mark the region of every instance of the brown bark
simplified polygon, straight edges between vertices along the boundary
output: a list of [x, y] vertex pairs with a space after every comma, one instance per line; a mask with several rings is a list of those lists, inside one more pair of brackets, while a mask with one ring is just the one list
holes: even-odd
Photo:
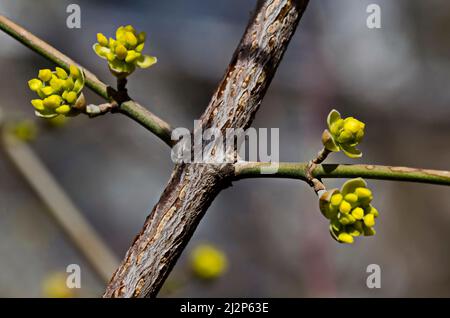
[[[175, 167], [170, 180], [159, 201], [147, 219], [143, 228], [128, 251], [122, 263], [113, 276], [103, 297], [152, 297], [156, 295], [188, 242], [205, 212], [218, 193], [230, 184], [233, 173], [233, 164], [180, 164]], [[249, 128], [290, 40], [307, 5], [309, 0], [267, 0], [258, 4], [257, 9], [236, 51], [223, 79], [218, 87], [201, 119], [203, 128], [215, 127], [224, 132], [226, 128]], [[214, 161], [215, 157], [214, 147], [209, 147], [207, 155], [209, 161]]]

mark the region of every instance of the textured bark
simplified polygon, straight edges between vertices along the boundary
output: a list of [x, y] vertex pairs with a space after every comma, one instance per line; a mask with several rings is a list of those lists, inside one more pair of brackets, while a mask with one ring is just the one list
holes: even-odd
[[[103, 297], [151, 297], [156, 295], [188, 242], [205, 212], [218, 193], [229, 185], [234, 174], [233, 166], [228, 164], [183, 164], [176, 166], [170, 180], [159, 201], [147, 219], [141, 232], [135, 239], [120, 267], [115, 272]], [[255, 14], [251, 20], [227, 70], [208, 107], [201, 118], [203, 128], [215, 127], [224, 132], [226, 128], [249, 128], [290, 40], [307, 5], [308, 0], [269, 0], [259, 2]], [[208, 146], [207, 161], [214, 162], [216, 154], [214, 146]]]

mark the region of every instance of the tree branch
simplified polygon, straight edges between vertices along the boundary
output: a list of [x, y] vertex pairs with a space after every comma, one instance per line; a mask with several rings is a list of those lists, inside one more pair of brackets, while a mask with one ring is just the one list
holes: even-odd
[[[361, 165], [324, 164], [316, 166], [312, 173], [315, 178], [348, 178], [361, 177], [369, 179], [403, 181], [425, 183], [441, 185], [450, 185], [450, 171], [435, 170], [403, 167], [372, 165]], [[240, 162], [235, 164], [235, 170], [234, 175], [236, 180], [251, 178], [285, 178], [298, 179], [307, 181], [307, 171], [308, 163], [280, 163], [278, 171], [273, 174], [261, 174], [261, 167], [268, 166], [270, 163], [252, 162]]]
[[[40, 55], [68, 71], [70, 65], [80, 65], [71, 59], [22, 27], [16, 24], [4, 16], [0, 14], [0, 29]], [[137, 122], [154, 134], [171, 147], [174, 143], [171, 139], [171, 128], [169, 124], [136, 102], [129, 100], [119, 105], [119, 112], [124, 114]], [[109, 101], [112, 101], [117, 94], [116, 90], [102, 82], [91, 72], [83, 67], [86, 77], [86, 85], [99, 95]]]
[[[182, 164], [176, 166], [163, 194], [146, 221], [143, 228], [134, 241], [121, 265], [112, 278], [103, 297], [151, 297], [156, 295], [185, 247], [210, 204], [219, 192], [230, 184], [234, 173], [233, 164]], [[203, 128], [215, 127], [223, 132], [228, 128], [245, 128], [249, 127], [271, 81], [290, 40], [307, 5], [308, 0], [267, 0], [259, 5], [254, 16], [251, 20], [226, 72], [201, 119]], [[205, 145], [206, 159], [209, 163], [217, 160], [215, 145]]]

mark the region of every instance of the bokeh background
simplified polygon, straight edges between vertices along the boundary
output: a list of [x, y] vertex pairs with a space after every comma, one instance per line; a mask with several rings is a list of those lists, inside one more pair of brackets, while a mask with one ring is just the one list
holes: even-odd
[[[381, 213], [375, 237], [359, 239], [353, 246], [339, 245], [329, 236], [327, 221], [320, 214], [314, 192], [303, 182], [294, 180], [257, 179], [240, 181], [221, 193], [211, 206], [174, 270], [160, 296], [316, 297], [381, 297], [450, 296], [450, 193], [447, 187], [382, 181], [368, 181], [375, 194], [374, 204]], [[361, 148], [365, 154], [361, 162], [442, 169], [450, 169], [450, 2], [442, 0], [423, 1], [419, 0], [323, 0], [311, 1], [252, 126], [280, 129], [280, 160], [285, 161], [307, 161], [321, 148], [320, 137], [327, 113], [334, 107], [345, 115], [355, 115], [367, 124], [366, 138]], [[158, 57], [159, 63], [149, 70], [135, 72], [129, 79], [129, 94], [176, 127], [192, 128], [194, 119], [199, 118], [228, 64], [255, 5], [251, 0], [98, 1], [2, 0], [0, 12], [44, 39], [96, 74], [106, 83], [114, 83], [105, 63], [96, 56], [91, 47], [99, 31], [111, 36], [119, 25], [130, 23], [149, 34], [146, 52]], [[39, 131], [31, 146], [78, 207], [118, 258], [122, 258], [164, 188], [173, 167], [167, 146], [123, 115], [109, 115], [94, 119], [81, 116], [71, 119], [63, 127], [51, 128], [34, 116], [29, 101], [34, 98], [26, 83], [42, 68], [55, 66], [4, 34], [0, 32], [0, 106], [5, 119], [27, 118], [37, 123]], [[75, 297], [95, 297], [102, 294], [105, 284], [53, 218], [4, 152], [0, 148], [0, 297], [47, 297], [44, 286], [49, 278], [64, 272], [68, 264], [80, 264], [82, 271], [82, 286]], [[226, 253], [229, 264], [227, 272], [214, 282], [205, 283], [192, 277], [189, 268], [189, 253], [199, 242], [210, 242]], [[366, 8], [369, 3], [378, 3], [382, 10], [382, 29], [368, 29]], [[81, 5], [81, 29], [68, 29], [66, 8], [71, 2]], [[366, 267], [371, 263], [380, 264], [382, 272], [380, 289], [368, 289]], [[350, 163], [357, 162], [336, 153], [329, 162]], [[88, 101], [96, 104], [102, 100], [86, 89]], [[329, 187], [339, 186], [344, 180], [325, 180]]]

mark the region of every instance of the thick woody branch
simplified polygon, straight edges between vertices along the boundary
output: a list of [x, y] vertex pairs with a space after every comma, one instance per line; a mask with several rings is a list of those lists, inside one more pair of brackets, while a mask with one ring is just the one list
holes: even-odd
[[[121, 102], [117, 111], [122, 113], [134, 120], [156, 135], [169, 146], [173, 145], [171, 138], [171, 129], [170, 125], [154, 114], [134, 101], [130, 100], [123, 102], [117, 98], [118, 92], [110, 86], [108, 86], [97, 78], [93, 73], [83, 67], [86, 77], [86, 85], [99, 95], [109, 101]], [[0, 15], [0, 29], [40, 55], [68, 71], [70, 65], [80, 65], [53, 47], [22, 27], [16, 24], [4, 16]]]
[[[232, 164], [183, 164], [175, 167], [171, 178], [163, 194], [128, 251], [121, 265], [112, 278], [103, 297], [151, 297], [156, 295], [176, 262], [210, 204], [218, 193], [230, 184], [234, 173]], [[213, 127], [223, 131], [227, 128], [245, 128], [249, 127], [270, 83], [307, 4], [307, 0], [269, 0], [260, 3], [255, 12], [224, 76], [201, 119], [203, 128]], [[216, 155], [215, 145], [204, 145], [206, 150], [206, 160], [214, 162]]]
[[[403, 181], [434, 184], [439, 185], [450, 185], [450, 171], [435, 170], [405, 167], [384, 166], [376, 165], [362, 165], [322, 164], [315, 167], [312, 172], [312, 175], [317, 178], [351, 178], [360, 177], [368, 179]], [[261, 168], [269, 165], [268, 163], [254, 162], [240, 162], [235, 164], [235, 170], [234, 174], [236, 180], [251, 178], [283, 178], [298, 179], [307, 181], [307, 173], [308, 163], [279, 163], [279, 168], [277, 172], [273, 174], [261, 174]]]

